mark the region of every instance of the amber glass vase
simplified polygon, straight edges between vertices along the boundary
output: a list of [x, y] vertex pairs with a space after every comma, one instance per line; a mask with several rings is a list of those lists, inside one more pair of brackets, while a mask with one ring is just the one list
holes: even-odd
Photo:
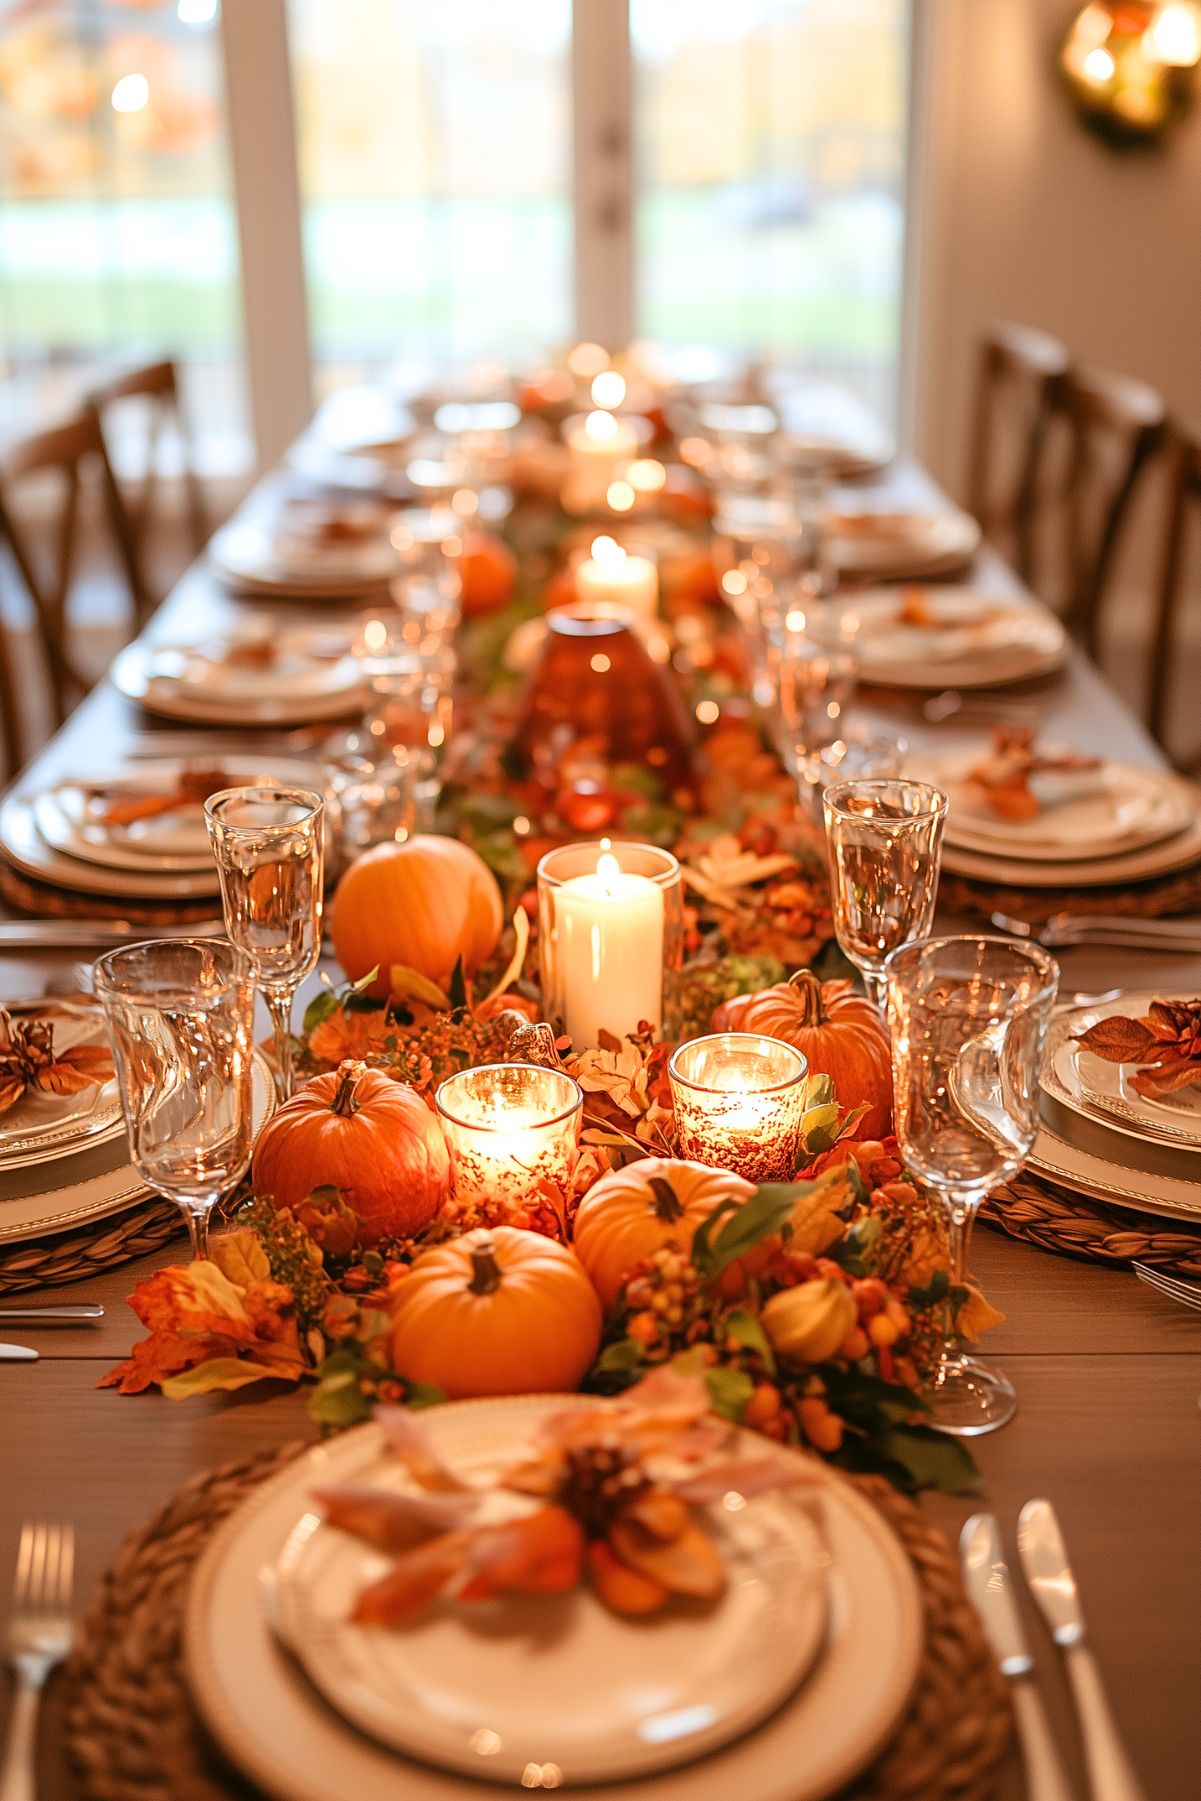
[[655, 662], [625, 617], [589, 617], [555, 611], [547, 615], [547, 638], [523, 694], [516, 734], [516, 749], [528, 765], [547, 768], [569, 752], [587, 751], [605, 762], [646, 764], [671, 791], [693, 784], [692, 737], [689, 718], [670, 672]]

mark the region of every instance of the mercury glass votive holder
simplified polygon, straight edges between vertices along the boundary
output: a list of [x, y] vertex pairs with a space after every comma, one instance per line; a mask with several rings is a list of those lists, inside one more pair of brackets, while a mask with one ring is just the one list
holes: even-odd
[[713, 1034], [681, 1044], [668, 1063], [679, 1152], [685, 1158], [735, 1173], [752, 1182], [787, 1181], [794, 1176], [805, 1108], [807, 1061], [797, 1049], [781, 1040], [752, 1033]]
[[457, 1201], [502, 1202], [514, 1214], [550, 1194], [562, 1197], [570, 1186], [577, 1157], [584, 1095], [576, 1082], [560, 1070], [522, 1063], [503, 1063], [463, 1070], [441, 1082], [434, 1100], [450, 1158], [453, 1188]]

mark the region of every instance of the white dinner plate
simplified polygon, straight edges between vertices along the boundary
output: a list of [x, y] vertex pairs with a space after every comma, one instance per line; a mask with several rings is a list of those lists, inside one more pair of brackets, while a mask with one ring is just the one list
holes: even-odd
[[118, 655], [108, 673], [117, 688], [149, 712], [162, 717], [209, 725], [276, 725], [311, 723], [342, 717], [359, 709], [362, 701], [359, 666], [351, 655], [320, 659], [307, 654], [303, 645], [315, 635], [300, 628], [281, 633], [282, 653], [274, 670], [255, 670], [225, 662], [218, 649], [157, 646], [135, 640]]
[[[12, 1170], [0, 1165], [0, 1243], [52, 1235], [122, 1212], [146, 1199], [152, 1192], [131, 1162], [128, 1143], [123, 1131], [99, 1146], [89, 1146], [51, 1164], [44, 1164], [33, 1170]], [[270, 1067], [257, 1049], [253, 1058], [253, 1124], [256, 1134], [275, 1109], [275, 1090]]]
[[[119, 1092], [115, 1077], [102, 1084], [92, 1084], [72, 1095], [57, 1095], [29, 1089], [10, 1109], [0, 1114], [0, 1173], [25, 1169], [72, 1154], [82, 1146], [96, 1146], [124, 1133]], [[9, 1001], [2, 1003], [14, 1020], [26, 1023], [32, 1018], [48, 1017], [53, 1027], [53, 1043], [56, 1053], [82, 1045], [109, 1047], [104, 1018], [98, 1004], [85, 1000], [47, 997], [33, 1000]]]
[[[1079, 862], [1011, 858], [981, 849], [969, 849], [951, 842], [943, 843], [942, 866], [945, 871], [988, 883], [1035, 889], [1069, 889], [1119, 886], [1161, 876], [1190, 867], [1201, 860], [1201, 818], [1195, 810], [1184, 829], [1161, 842], [1129, 850], [1120, 850]], [[1194, 808], [1196, 791], [1178, 778], [1166, 777], [1182, 787]]]
[[[566, 1786], [630, 1779], [691, 1761], [748, 1731], [794, 1693], [819, 1651], [827, 1620], [826, 1562], [821, 1537], [812, 1519], [790, 1499], [768, 1494], [735, 1511], [709, 1509], [709, 1527], [720, 1548], [729, 1578], [724, 1595], [710, 1605], [676, 1601], [653, 1621], [622, 1619], [604, 1606], [588, 1583], [567, 1596], [512, 1596], [483, 1610], [447, 1602], [401, 1630], [349, 1625], [348, 1616], [359, 1591], [390, 1568], [393, 1560], [307, 1511], [290, 1537], [277, 1566], [277, 1624], [317, 1688], [345, 1718], [401, 1753], [440, 1767], [517, 1788], [529, 1764], [555, 1764]], [[544, 1401], [456, 1410], [440, 1421], [439, 1448], [457, 1472], [485, 1488], [512, 1465], [547, 1413]], [[355, 1484], [411, 1491], [415, 1485], [387, 1451], [355, 1469]], [[481, 1517], [496, 1520], [532, 1513], [539, 1503], [491, 1489]], [[476, 1747], [484, 1696], [488, 1729], [502, 1741], [485, 1760]]]
[[944, 788], [950, 802], [946, 830], [947, 843], [969, 852], [1050, 863], [1079, 863], [1166, 842], [1197, 819], [1196, 794], [1168, 771], [1106, 760], [1088, 779], [1096, 784], [1092, 790], [1045, 807], [1030, 820], [1005, 820], [996, 815], [965, 777], [967, 772], [987, 757], [991, 746], [983, 739], [978, 744], [922, 752], [906, 761], [909, 774]]
[[844, 610], [859, 621], [858, 645], [862, 680], [919, 690], [997, 686], [1048, 674], [1061, 666], [1067, 654], [1067, 636], [1060, 622], [1039, 601], [1019, 596], [1000, 596], [959, 585], [920, 589], [921, 602], [934, 623], [917, 627], [900, 618], [907, 591], [902, 587], [865, 589], [849, 596]]
[[833, 513], [827, 520], [829, 555], [841, 574], [850, 579], [876, 580], [901, 580], [949, 574], [967, 566], [975, 555], [981, 540], [980, 528], [972, 516], [954, 509], [932, 511], [917, 509], [864, 511]]
[[397, 551], [386, 536], [368, 544], [310, 553], [301, 561], [284, 561], [279, 553], [275, 531], [266, 521], [249, 519], [232, 522], [218, 531], [209, 543], [208, 554], [216, 573], [231, 586], [243, 592], [299, 598], [322, 598], [376, 593], [400, 573], [401, 565]]
[[[195, 817], [163, 816], [154, 832], [155, 820], [140, 822], [147, 831], [139, 837], [130, 826], [115, 829], [100, 823], [92, 831], [70, 795], [83, 796], [79, 783], [65, 783], [41, 792], [14, 791], [0, 803], [0, 849], [17, 868], [39, 880], [74, 891], [123, 898], [184, 900], [215, 895], [220, 887], [210, 849], [206, 862], [200, 847], [204, 826], [200, 808], [186, 810]], [[215, 750], [213, 770], [223, 772], [211, 791], [243, 781], [262, 785], [277, 782], [321, 790], [320, 776], [311, 764], [256, 754], [223, 757]], [[139, 759], [117, 770], [98, 773], [95, 782], [166, 787], [184, 767], [196, 768], [197, 759]]]
[[1061, 1125], [1044, 1109], [1042, 1124], [1026, 1165], [1030, 1171], [1066, 1189], [1138, 1211], [1166, 1217], [1201, 1221], [1201, 1181], [1136, 1167], [1091, 1138], [1087, 1145], [1072, 1140], [1069, 1114]]
[[1101, 1117], [1114, 1131], [1143, 1142], [1150, 1138], [1190, 1151], [1201, 1152], [1201, 1089], [1195, 1086], [1157, 1100], [1143, 1096], [1130, 1083], [1137, 1065], [1109, 1063], [1073, 1040], [1098, 1021], [1120, 1014], [1134, 1018], [1146, 1016], [1154, 999], [1171, 998], [1165, 991], [1131, 991], [1111, 1000], [1072, 1010], [1055, 1021], [1054, 1040], [1058, 1054], [1051, 1059], [1052, 1074], [1066, 1092], [1063, 1102], [1088, 1117]]
[[[267, 1793], [284, 1801], [329, 1801], [330, 1795], [369, 1796], [375, 1801], [464, 1801], [463, 1776], [404, 1758], [347, 1725], [317, 1696], [295, 1660], [280, 1648], [269, 1622], [276, 1608], [263, 1579], [308, 1508], [312, 1486], [351, 1479], [378, 1459], [382, 1440], [377, 1428], [366, 1425], [317, 1447], [254, 1493], [221, 1527], [204, 1553], [191, 1584], [185, 1634], [187, 1668], [194, 1698], [224, 1752]], [[871, 1760], [894, 1730], [911, 1692], [921, 1651], [921, 1609], [913, 1571], [898, 1541], [875, 1510], [845, 1481], [815, 1463], [829, 1555], [829, 1627], [820, 1658], [802, 1686], [758, 1727], [690, 1766], [685, 1776], [663, 1773], [588, 1786], [594, 1801], [668, 1801], [684, 1792], [695, 1801], [816, 1801], [837, 1791]], [[449, 1404], [422, 1415], [438, 1443], [458, 1414], [512, 1412], [520, 1420], [535, 1403], [548, 1410], [564, 1405], [562, 1396]], [[500, 1635], [491, 1643], [499, 1686], [513, 1646]], [[608, 1681], [621, 1686], [621, 1671], [598, 1670], [593, 1687], [599, 1706], [605, 1705]], [[762, 1454], [761, 1442], [742, 1434], [742, 1440]], [[488, 1728], [483, 1710], [476, 1726]]]

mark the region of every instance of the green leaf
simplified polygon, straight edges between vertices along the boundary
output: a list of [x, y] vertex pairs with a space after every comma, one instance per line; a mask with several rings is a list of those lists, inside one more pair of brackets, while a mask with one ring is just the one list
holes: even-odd
[[444, 1392], [434, 1385], [405, 1382], [406, 1398], [405, 1404], [415, 1409], [441, 1405], [446, 1399]]
[[754, 1382], [748, 1373], [736, 1367], [721, 1366], [707, 1369], [702, 1373], [714, 1411], [736, 1423], [741, 1423], [747, 1405], [754, 1390]]
[[980, 1478], [975, 1462], [961, 1441], [930, 1426], [909, 1424], [896, 1427], [881, 1436], [877, 1443], [883, 1457], [904, 1471], [910, 1485], [916, 1489], [929, 1488], [950, 1494], [963, 1494], [976, 1488]]
[[928, 1283], [921, 1287], [914, 1286], [909, 1288], [907, 1295], [907, 1303], [911, 1308], [926, 1309], [938, 1304], [947, 1298], [950, 1291], [950, 1280], [947, 1270], [939, 1269], [934, 1272]]
[[466, 979], [461, 955], [456, 961], [451, 977], [448, 993], [452, 1011], [464, 1008], [467, 1002]]
[[738, 1309], [727, 1315], [724, 1325], [727, 1336], [757, 1355], [768, 1374], [774, 1377], [776, 1373], [776, 1364], [772, 1347], [758, 1319], [751, 1313]]
[[711, 1285], [735, 1261], [786, 1224], [799, 1197], [812, 1191], [814, 1184], [764, 1184], [744, 1204], [733, 1198], [720, 1204], [699, 1227], [693, 1240], [692, 1259], [702, 1284]]
[[641, 1346], [630, 1337], [615, 1341], [605, 1347], [598, 1357], [593, 1367], [594, 1372], [604, 1373], [621, 1371], [625, 1372], [636, 1370], [643, 1360], [643, 1351]]
[[309, 1003], [304, 1012], [302, 1023], [304, 1033], [310, 1033], [340, 1010], [341, 1002], [337, 994], [331, 990], [323, 990]]
[[318, 1370], [316, 1387], [310, 1399], [308, 1410], [311, 1418], [327, 1430], [338, 1430], [371, 1418], [373, 1402], [370, 1396], [363, 1393], [360, 1384], [367, 1364], [360, 1347], [343, 1347], [329, 1354]]
[[803, 1115], [801, 1131], [805, 1150], [810, 1159], [820, 1155], [833, 1147], [838, 1138], [840, 1113], [836, 1104], [831, 1103], [815, 1106]]

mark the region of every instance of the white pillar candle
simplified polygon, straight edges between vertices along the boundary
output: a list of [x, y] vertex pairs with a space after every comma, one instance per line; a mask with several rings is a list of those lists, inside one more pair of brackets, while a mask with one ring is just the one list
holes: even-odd
[[566, 431], [568, 466], [562, 497], [566, 510], [579, 513], [605, 508], [608, 488], [621, 468], [638, 455], [640, 440], [635, 424], [608, 411], [596, 410], [569, 424]]
[[594, 606], [603, 613], [617, 609], [631, 614], [637, 619], [647, 623], [656, 616], [658, 599], [658, 573], [655, 563], [642, 555], [630, 554], [610, 536], [603, 535], [593, 541], [590, 556], [578, 565], [575, 572], [577, 599], [586, 606]]
[[595, 872], [563, 880], [556, 896], [554, 918], [556, 960], [560, 971], [566, 1029], [577, 1048], [596, 1047], [603, 1029], [621, 1038], [645, 1020], [658, 1031], [661, 1024], [665, 913], [664, 893], [650, 877], [623, 872], [614, 853], [602, 849]]

